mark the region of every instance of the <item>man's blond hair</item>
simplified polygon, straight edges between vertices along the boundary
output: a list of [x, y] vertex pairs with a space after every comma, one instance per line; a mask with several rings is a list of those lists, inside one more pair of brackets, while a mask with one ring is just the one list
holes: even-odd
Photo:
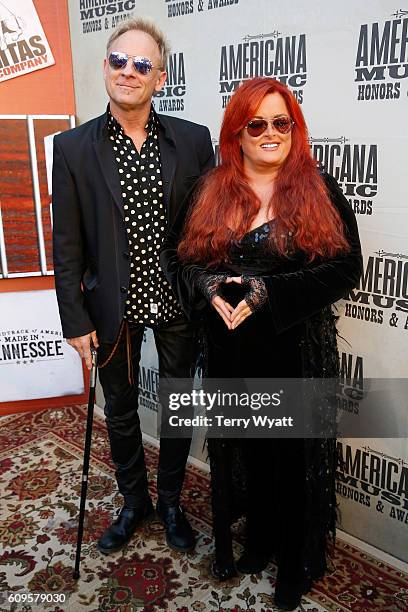
[[115, 29], [110, 36], [107, 43], [107, 55], [115, 40], [128, 31], [141, 31], [151, 36], [158, 46], [161, 58], [161, 64], [160, 69], [165, 70], [165, 69], [170, 51], [169, 45], [163, 33], [152, 21], [142, 18], [130, 18], [120, 23]]

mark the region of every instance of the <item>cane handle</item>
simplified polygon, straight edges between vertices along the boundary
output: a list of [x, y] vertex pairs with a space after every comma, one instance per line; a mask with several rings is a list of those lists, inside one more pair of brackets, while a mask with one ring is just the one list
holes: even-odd
[[94, 388], [96, 384], [97, 364], [97, 353], [96, 349], [92, 347], [91, 350], [92, 363], [92, 367], [90, 375], [90, 388]]

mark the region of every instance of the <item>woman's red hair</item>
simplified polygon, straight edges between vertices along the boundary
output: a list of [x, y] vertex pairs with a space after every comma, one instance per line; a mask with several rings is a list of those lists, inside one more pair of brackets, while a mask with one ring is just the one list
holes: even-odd
[[273, 196], [273, 208], [275, 215], [276, 231], [274, 235], [274, 246], [280, 254], [287, 255], [288, 247], [286, 236], [291, 235], [291, 250], [302, 250], [312, 261], [316, 256], [329, 257], [348, 249], [340, 216], [331, 202], [323, 179], [311, 155], [306, 124], [300, 107], [295, 97], [285, 85], [275, 79], [259, 77], [244, 82], [233, 95], [226, 109], [221, 127], [219, 147], [221, 164], [206, 177], [195, 196], [186, 225], [184, 236], [178, 247], [179, 256], [184, 260], [206, 262], [209, 266], [227, 260], [230, 243], [240, 240], [249, 229], [260, 207], [260, 201], [248, 184], [245, 174], [239, 136], [244, 127], [254, 116], [264, 97], [271, 93], [279, 93], [284, 99], [290, 116], [295, 124], [292, 132], [291, 149], [275, 181]]

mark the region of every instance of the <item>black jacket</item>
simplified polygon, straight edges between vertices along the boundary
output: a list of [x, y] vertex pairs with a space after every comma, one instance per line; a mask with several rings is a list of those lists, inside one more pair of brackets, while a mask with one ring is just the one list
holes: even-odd
[[[107, 113], [55, 137], [53, 165], [53, 235], [55, 282], [63, 333], [66, 338], [78, 337], [96, 329], [100, 341], [111, 342], [115, 340], [123, 317], [130, 275], [128, 240], [124, 223], [123, 205], [118, 171], [107, 129]], [[164, 201], [167, 212], [167, 222], [170, 227], [186, 194], [198, 178], [214, 165], [214, 156], [209, 132], [206, 127], [173, 117], [159, 115], [159, 145], [161, 158]]]

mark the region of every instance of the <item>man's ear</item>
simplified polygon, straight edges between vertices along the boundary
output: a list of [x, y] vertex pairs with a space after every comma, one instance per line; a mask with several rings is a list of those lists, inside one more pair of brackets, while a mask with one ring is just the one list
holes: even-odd
[[161, 71], [157, 80], [155, 87], [155, 91], [157, 91], [157, 92], [161, 90], [167, 78], [167, 72], [165, 71]]

